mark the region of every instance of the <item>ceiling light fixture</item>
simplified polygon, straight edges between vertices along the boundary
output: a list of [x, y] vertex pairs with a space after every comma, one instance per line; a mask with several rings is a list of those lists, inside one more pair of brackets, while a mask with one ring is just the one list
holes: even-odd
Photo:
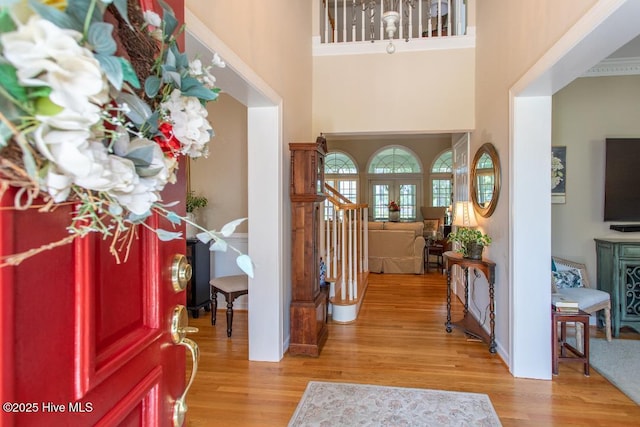
[[[384, 10], [382, 18], [385, 24], [385, 29], [389, 43], [386, 48], [387, 53], [391, 54], [395, 52], [396, 49], [393, 43], [393, 39], [397, 30], [398, 25], [400, 21], [400, 1], [402, 1], [404, 16], [405, 14], [405, 25], [409, 18], [409, 12], [410, 8], [415, 8], [417, 1], [415, 0], [384, 0]], [[410, 38], [406, 35], [406, 42]]]

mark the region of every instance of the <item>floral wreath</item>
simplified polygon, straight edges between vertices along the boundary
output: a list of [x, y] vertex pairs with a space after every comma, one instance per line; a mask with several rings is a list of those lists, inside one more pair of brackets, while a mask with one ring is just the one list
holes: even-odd
[[[206, 157], [213, 131], [207, 120], [206, 103], [217, 99], [219, 91], [210, 70], [214, 66], [225, 67], [216, 53], [211, 64], [205, 67], [199, 59], [191, 61], [178, 49], [177, 38], [183, 30], [170, 7], [160, 0], [163, 17], [152, 11], [141, 11], [137, 2], [124, 0], [28, 0], [5, 0], [0, 10], [0, 196], [10, 187], [17, 187], [13, 207], [20, 210], [37, 207], [46, 212], [61, 203], [73, 203], [75, 207], [66, 239], [27, 252], [3, 257], [0, 266], [16, 265], [28, 257], [94, 232], [112, 240], [111, 251], [119, 263], [123, 240], [131, 242], [138, 226], [151, 227], [144, 221], [155, 211], [176, 225], [186, 221], [203, 231], [196, 236], [206, 244], [213, 240], [212, 250], [226, 250], [228, 246], [223, 238], [229, 236], [244, 219], [232, 221], [219, 231], [205, 229], [170, 210], [176, 203], [162, 204], [160, 193], [167, 184], [175, 182], [179, 156]], [[151, 229], [162, 240], [180, 239], [183, 233], [162, 229]], [[245, 273], [252, 275], [253, 267], [249, 257], [240, 253], [236, 262]], [[116, 19], [118, 44], [114, 36], [114, 26], [103, 18], [107, 11]], [[44, 199], [44, 206], [35, 206], [36, 197]], [[124, 48], [124, 55], [117, 51], [118, 45]]]

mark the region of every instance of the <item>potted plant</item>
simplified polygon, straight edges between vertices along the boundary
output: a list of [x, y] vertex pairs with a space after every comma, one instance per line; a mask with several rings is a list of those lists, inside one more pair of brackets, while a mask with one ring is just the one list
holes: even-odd
[[461, 246], [458, 252], [462, 253], [464, 258], [477, 259], [482, 259], [482, 252], [485, 246], [489, 246], [493, 240], [488, 235], [484, 234], [479, 230], [464, 227], [459, 227], [447, 237], [449, 242], [458, 242]]
[[203, 196], [196, 196], [194, 191], [188, 191], [186, 198], [186, 213], [194, 213], [196, 209], [202, 208], [207, 206], [208, 202], [207, 198]]
[[389, 212], [389, 221], [394, 222], [398, 222], [400, 218], [400, 208], [399, 204], [395, 201], [391, 201], [388, 206]]
[[[197, 209], [206, 207], [208, 203], [208, 199], [203, 196], [196, 196], [194, 191], [189, 191], [186, 196], [186, 205], [187, 219], [195, 224], [197, 221], [195, 214], [195, 212]], [[186, 234], [187, 238], [193, 238], [197, 234], [197, 230], [194, 225], [187, 222], [186, 227]]]

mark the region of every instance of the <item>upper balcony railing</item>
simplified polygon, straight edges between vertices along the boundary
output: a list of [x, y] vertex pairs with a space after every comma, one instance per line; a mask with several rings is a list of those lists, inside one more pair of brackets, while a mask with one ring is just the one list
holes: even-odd
[[383, 18], [386, 12], [393, 10], [399, 12], [399, 22], [393, 36], [395, 40], [404, 40], [436, 38], [448, 37], [467, 34], [466, 9], [464, 0], [323, 0], [321, 18], [321, 44], [336, 44], [368, 41], [372, 42], [386, 40], [388, 36], [385, 22]]

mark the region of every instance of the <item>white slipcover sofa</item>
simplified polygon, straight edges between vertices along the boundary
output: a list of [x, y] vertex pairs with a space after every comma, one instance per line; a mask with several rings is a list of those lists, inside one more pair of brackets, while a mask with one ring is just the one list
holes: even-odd
[[423, 236], [424, 223], [420, 222], [368, 222], [368, 251], [369, 271], [374, 273], [419, 274], [424, 274], [424, 256], [425, 240]]

